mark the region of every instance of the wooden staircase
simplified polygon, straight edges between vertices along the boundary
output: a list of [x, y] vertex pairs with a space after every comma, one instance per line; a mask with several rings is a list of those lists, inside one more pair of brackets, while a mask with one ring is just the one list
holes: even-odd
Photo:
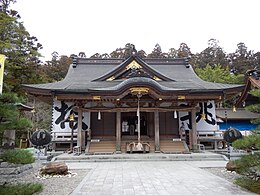
[[90, 142], [89, 148], [88, 150], [88, 154], [112, 154], [116, 152], [116, 141], [102, 140], [101, 140], [97, 142]]
[[183, 141], [164, 140], [160, 140], [160, 149], [162, 153], [170, 154], [173, 153], [173, 154], [176, 153], [188, 153], [189, 151], [189, 150], [185, 142]]
[[[96, 141], [93, 141], [89, 143], [87, 154], [114, 154], [116, 151], [116, 140], [112, 139], [113, 140], [101, 139], [96, 139]], [[160, 140], [160, 149], [162, 153], [169, 154], [188, 153], [189, 151], [188, 147], [184, 141], [172, 141], [174, 140], [167, 138], [169, 139], [164, 139]], [[136, 139], [132, 138], [133, 139], [123, 139], [121, 142], [121, 152], [123, 153], [127, 153], [127, 145], [132, 142], [136, 142]], [[154, 154], [155, 150], [155, 144], [153, 139], [148, 139], [142, 138], [141, 141], [143, 143], [147, 143], [151, 146], [149, 152]]]

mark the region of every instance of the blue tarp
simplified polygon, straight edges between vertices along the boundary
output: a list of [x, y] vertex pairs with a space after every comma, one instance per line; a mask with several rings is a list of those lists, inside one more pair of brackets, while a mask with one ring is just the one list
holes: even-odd
[[257, 126], [256, 124], [252, 124], [251, 122], [246, 120], [247, 121], [239, 121], [233, 120], [235, 121], [227, 121], [227, 123], [224, 121], [223, 123], [219, 123], [219, 126], [220, 130], [226, 130], [226, 129], [231, 127], [235, 128], [239, 130], [255, 130]]

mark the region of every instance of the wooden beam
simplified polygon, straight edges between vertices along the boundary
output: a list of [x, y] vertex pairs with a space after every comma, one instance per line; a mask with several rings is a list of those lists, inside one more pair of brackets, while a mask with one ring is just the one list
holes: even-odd
[[[132, 112], [137, 110], [137, 107], [132, 107], [120, 108], [114, 107], [116, 108], [110, 108], [100, 107], [102, 108], [95, 107], [91, 107], [93, 108], [83, 108], [82, 110], [85, 112], [117, 112], [117, 111], [124, 112]], [[165, 112], [178, 111], [191, 111], [192, 109], [192, 107], [176, 107], [168, 108], [156, 107], [152, 108], [144, 107], [139, 109], [141, 110], [139, 111], [146, 112], [152, 112], [156, 111]]]

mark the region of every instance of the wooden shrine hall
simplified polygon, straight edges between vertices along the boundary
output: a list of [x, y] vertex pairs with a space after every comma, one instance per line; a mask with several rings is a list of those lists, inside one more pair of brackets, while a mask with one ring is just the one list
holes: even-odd
[[64, 147], [72, 142], [77, 148], [89, 154], [132, 152], [162, 152], [166, 153], [187, 152], [198, 147], [198, 133], [203, 132], [213, 132], [217, 130], [215, 104], [231, 96], [236, 95], [243, 90], [243, 85], [220, 84], [203, 81], [196, 75], [192, 67], [186, 59], [151, 59], [139, 57], [135, 52], [123, 59], [74, 58], [66, 76], [64, 80], [54, 83], [22, 85], [27, 93], [53, 105], [52, 127], [51, 131], [53, 136], [52, 142], [58, 147]]

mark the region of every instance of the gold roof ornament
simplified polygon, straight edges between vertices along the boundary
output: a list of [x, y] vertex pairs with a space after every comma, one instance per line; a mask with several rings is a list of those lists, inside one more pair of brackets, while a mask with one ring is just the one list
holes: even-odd
[[158, 78], [160, 77], [154, 76], [153, 79], [157, 81], [161, 81], [163, 79]]
[[105, 81], [113, 81], [115, 78], [115, 76], [112, 76]]
[[177, 99], [180, 100], [185, 100], [187, 98], [184, 96], [178, 96]]
[[101, 100], [101, 97], [99, 96], [93, 96], [92, 99], [95, 100]]
[[233, 106], [232, 111], [235, 112], [237, 111], [235, 106]]
[[136, 87], [134, 88], [130, 88], [130, 92], [133, 94], [147, 94], [149, 92], [149, 88], [141, 87]]
[[128, 65], [127, 66], [126, 68], [127, 70], [132, 69], [139, 69], [143, 67], [139, 64], [139, 63], [134, 60]]

